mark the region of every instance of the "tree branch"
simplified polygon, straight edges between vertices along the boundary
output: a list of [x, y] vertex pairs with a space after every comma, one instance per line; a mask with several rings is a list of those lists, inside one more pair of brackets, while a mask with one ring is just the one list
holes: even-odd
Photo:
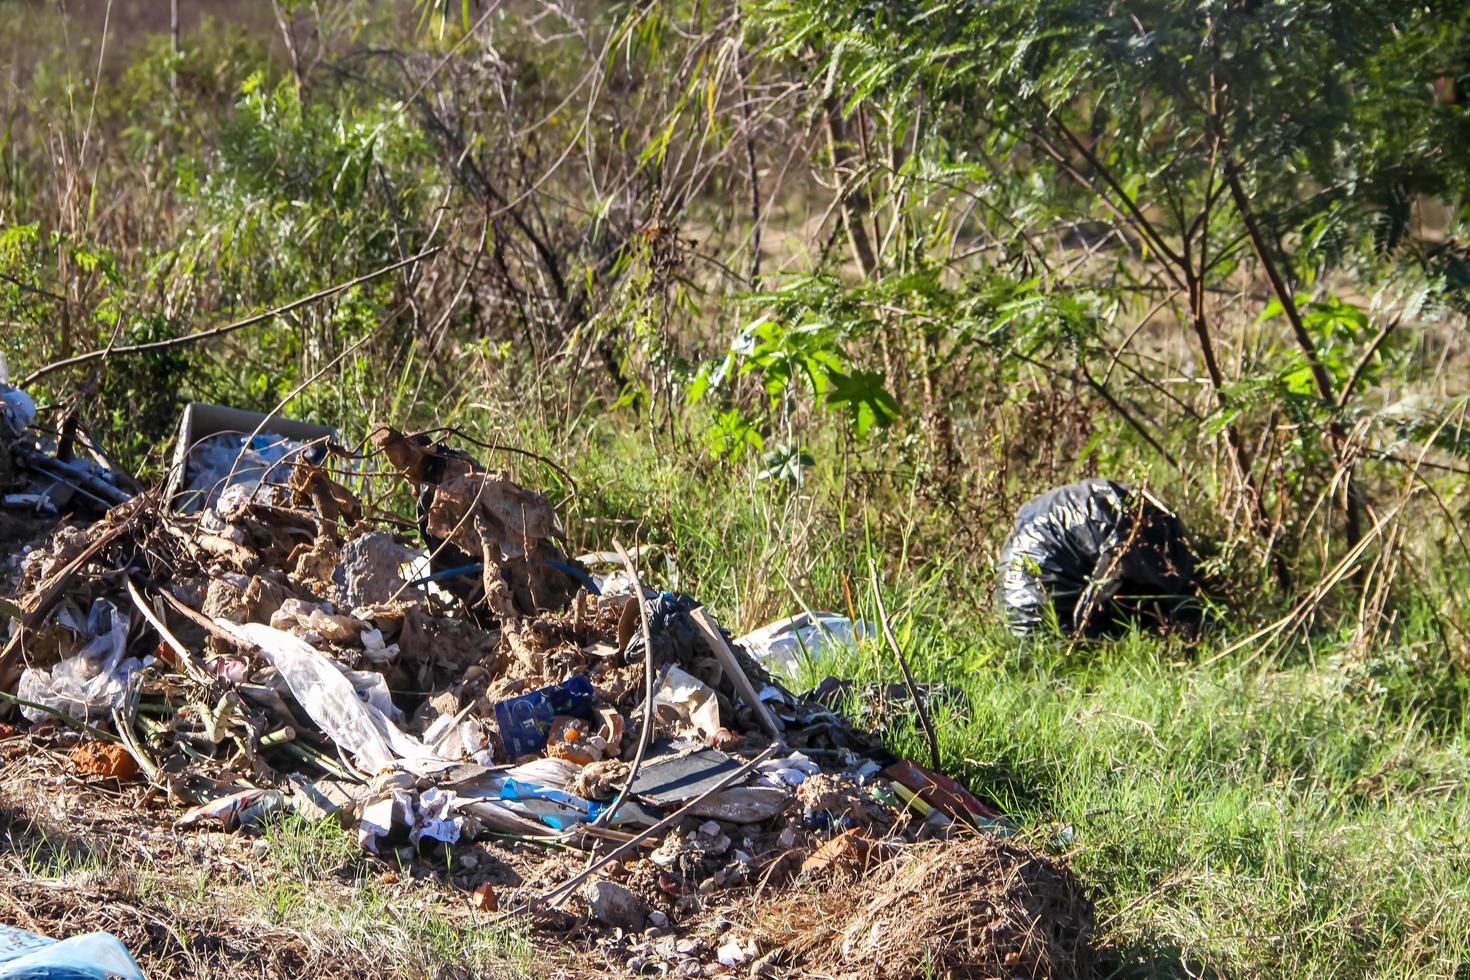
[[1281, 275], [1268, 250], [1239, 177], [1239, 168], [1233, 156], [1227, 156], [1225, 167], [1226, 177], [1235, 207], [1241, 218], [1253, 250], [1265, 273], [1273, 292], [1283, 308], [1297, 343], [1307, 360], [1316, 386], [1322, 399], [1330, 404], [1337, 403], [1330, 378], [1303, 323], [1293, 295]]
[[409, 257], [348, 281], [329, 287], [288, 303], [225, 325], [163, 340], [118, 347], [110, 347], [81, 354], [46, 365], [30, 373], [18, 383], [18, 387], [27, 388], [43, 377], [63, 369], [112, 355], [140, 353], [171, 348], [224, 335], [284, 314], [393, 272], [439, 252], [444, 246], [436, 245]]
[[1339, 409], [1345, 408], [1347, 403], [1371, 360], [1400, 322], [1400, 318], [1396, 318], [1386, 324], [1370, 342], [1357, 361], [1353, 370], [1338, 396], [1337, 405]]

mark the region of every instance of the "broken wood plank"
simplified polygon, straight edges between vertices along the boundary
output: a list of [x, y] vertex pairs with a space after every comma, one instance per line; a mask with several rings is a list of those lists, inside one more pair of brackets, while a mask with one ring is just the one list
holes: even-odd
[[697, 607], [688, 614], [703, 634], [707, 644], [730, 678], [742, 700], [749, 704], [765, 731], [779, 743], [784, 744], [783, 727], [762, 701], [742, 668], [736, 655], [710, 613], [703, 607]]

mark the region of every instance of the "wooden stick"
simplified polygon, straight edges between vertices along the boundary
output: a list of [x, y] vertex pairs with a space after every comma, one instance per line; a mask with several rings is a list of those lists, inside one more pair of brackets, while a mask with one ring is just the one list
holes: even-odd
[[779, 746], [772, 744], [754, 758], [719, 780], [707, 790], [688, 802], [681, 808], [635, 836], [627, 842], [590, 863], [585, 869], [567, 881], [550, 889], [538, 897], [506, 913], [507, 916], [526, 911], [548, 902], [554, 908], [579, 884], [608, 863], [619, 858], [635, 848], [643, 841], [678, 822], [693, 808], [710, 796], [747, 775], [776, 751]]
[[262, 750], [295, 741], [296, 733], [294, 728], [288, 725], [260, 736], [257, 747]]
[[703, 606], [690, 611], [690, 617], [703, 633], [707, 644], [731, 679], [739, 696], [749, 704], [764, 729], [779, 744], [784, 745], [783, 727], [760, 699], [752, 684], [714, 619]]
[[159, 783], [159, 768], [138, 742], [127, 715], [122, 708], [113, 708], [112, 713], [113, 723], [120, 735], [122, 744], [151, 782]]
[[315, 765], [331, 775], [348, 782], [361, 783], [366, 782], [348, 771], [335, 760], [323, 753], [309, 747], [300, 741], [294, 740], [280, 744], [278, 748], [297, 758]]
[[166, 644], [173, 650], [185, 672], [202, 684], [210, 687], [217, 680], [202, 663], [197, 661], [190, 650], [170, 631], [165, 623], [153, 610], [130, 579], [125, 583], [131, 599], [145, 620], [155, 629]]
[[233, 634], [221, 627], [208, 617], [191, 608], [181, 600], [166, 590], [161, 590], [159, 594], [166, 602], [182, 615], [213, 636], [235, 647], [250, 652], [252, 647]]
[[380, 277], [437, 253], [444, 246], [433, 246], [414, 255], [366, 274], [321, 290], [288, 303], [225, 325], [163, 340], [90, 351], [40, 367], [21, 380], [16, 387], [27, 388], [43, 377], [62, 369], [112, 355], [136, 353], [169, 348], [226, 334], [270, 319]]
[[876, 565], [870, 557], [869, 562], [871, 583], [883, 634], [899, 665], [929, 745], [932, 769], [940, 772], [940, 753], [937, 735], [907, 661], [891, 630], [885, 607], [882, 599]]

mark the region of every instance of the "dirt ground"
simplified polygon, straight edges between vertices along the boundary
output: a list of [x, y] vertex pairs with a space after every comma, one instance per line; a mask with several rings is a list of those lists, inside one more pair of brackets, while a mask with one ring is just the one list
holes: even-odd
[[[85, 779], [75, 774], [62, 738], [11, 734], [0, 729], [0, 922], [54, 937], [104, 929], [121, 937], [150, 977], [273, 977], [361, 978], [400, 975], [470, 976], [433, 961], [432, 951], [369, 950], [372, 930], [325, 932], [320, 917], [294, 922], [289, 907], [274, 915], [284, 892], [271, 888], [285, 879], [310, 889], [314, 907], [353, 909], [362, 882], [351, 863], [339, 867], [306, 853], [295, 867], [277, 849], [246, 835], [174, 829], [179, 810], [139, 782]], [[471, 929], [489, 917], [471, 908], [464, 895], [384, 868], [376, 869], [371, 891], [382, 909], [398, 904], [453, 928]], [[544, 961], [558, 975], [555, 957]]]
[[[69, 757], [70, 734], [0, 732], [0, 922], [60, 937], [93, 930], [112, 931], [129, 946], [149, 977], [251, 977], [514, 976], [813, 976], [842, 977], [977, 976], [1076, 977], [1096, 975], [1091, 949], [1092, 909], [1084, 890], [1072, 874], [1028, 847], [980, 836], [913, 846], [900, 855], [874, 854], [785, 880], [771, 874], [754, 886], [668, 897], [665, 925], [630, 934], [594, 927], [579, 899], [533, 925], [496, 933], [492, 911], [474, 908], [457, 869], [392, 868], [321, 839], [293, 842], [206, 830], [176, 830], [177, 808], [138, 779], [122, 783], [78, 775]], [[584, 857], [494, 844], [478, 851], [479, 880], [492, 881], [503, 908], [577, 872]], [[631, 885], [650, 869], [637, 860], [613, 872]], [[719, 965], [731, 941], [744, 948], [743, 962]], [[477, 942], [501, 946], [488, 956]]]

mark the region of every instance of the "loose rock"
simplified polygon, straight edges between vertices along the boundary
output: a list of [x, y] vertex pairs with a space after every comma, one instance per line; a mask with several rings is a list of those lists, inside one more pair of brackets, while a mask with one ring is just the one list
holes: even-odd
[[630, 890], [615, 882], [603, 880], [591, 882], [584, 888], [583, 895], [589, 906], [593, 917], [606, 926], [620, 928], [630, 932], [640, 931], [644, 927], [647, 917], [643, 902]]

